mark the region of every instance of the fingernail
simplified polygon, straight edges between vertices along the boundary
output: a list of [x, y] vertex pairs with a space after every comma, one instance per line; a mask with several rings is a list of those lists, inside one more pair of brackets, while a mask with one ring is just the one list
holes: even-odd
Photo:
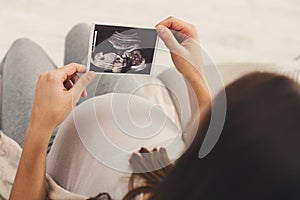
[[84, 69], [85, 71], [87, 67], [86, 66], [81, 64], [80, 66], [80, 70], [84, 71]]
[[165, 29], [165, 27], [161, 25], [159, 25], [156, 27], [157, 33], [161, 34], [161, 32], [162, 34]]
[[90, 71], [89, 70], [88, 75], [90, 78], [95, 78], [96, 76], [95, 72], [94, 71]]

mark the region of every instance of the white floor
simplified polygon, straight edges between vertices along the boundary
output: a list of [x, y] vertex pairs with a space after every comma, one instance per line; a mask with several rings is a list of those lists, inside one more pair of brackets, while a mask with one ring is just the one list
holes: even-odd
[[0, 0], [0, 54], [2, 58], [13, 41], [20, 37], [28, 37], [40, 44], [58, 65], [62, 65], [63, 56], [64, 38], [69, 29], [77, 23], [82, 22], [90, 23], [96, 21], [101, 22], [136, 25], [141, 26], [153, 26], [159, 21], [170, 15], [176, 16], [197, 25], [204, 46], [216, 63], [262, 62], [267, 63], [284, 63], [295, 62], [295, 58], [300, 55], [300, 0], [181, 0], [126, 0], [46, 0]]

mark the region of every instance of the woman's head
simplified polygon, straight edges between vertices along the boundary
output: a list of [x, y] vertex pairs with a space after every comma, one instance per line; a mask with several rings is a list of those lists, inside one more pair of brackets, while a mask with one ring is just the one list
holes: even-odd
[[268, 73], [252, 73], [238, 80], [226, 87], [227, 103], [227, 113], [223, 131], [217, 143], [211, 152], [204, 159], [199, 159], [198, 155], [210, 117], [210, 114], [201, 122], [198, 134], [191, 146], [178, 162], [170, 174], [153, 195], [152, 199], [203, 199], [207, 200], [222, 199], [300, 199], [300, 90], [299, 85], [286, 77]]

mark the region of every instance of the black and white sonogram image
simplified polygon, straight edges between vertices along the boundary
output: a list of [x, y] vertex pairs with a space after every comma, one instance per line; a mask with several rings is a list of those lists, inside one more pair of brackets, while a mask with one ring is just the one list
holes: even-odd
[[95, 24], [94, 29], [91, 48], [90, 63], [89, 70], [94, 71], [100, 73], [118, 73], [141, 74], [149, 75], [151, 72], [152, 64], [154, 57], [155, 50], [157, 39], [157, 34], [155, 29], [127, 27]]

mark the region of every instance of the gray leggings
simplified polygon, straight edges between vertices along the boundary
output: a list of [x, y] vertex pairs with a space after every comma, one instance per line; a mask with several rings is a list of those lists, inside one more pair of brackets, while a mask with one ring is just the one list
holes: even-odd
[[[25, 132], [29, 122], [31, 113], [31, 109], [34, 95], [35, 85], [38, 78], [39, 74], [55, 69], [57, 67], [40, 46], [28, 39], [17, 39], [12, 45], [8, 51], [0, 65], [1, 89], [1, 115], [0, 126], [4, 133], [13, 139], [22, 146], [23, 146]], [[67, 34], [65, 44], [65, 51], [64, 64], [72, 62], [82, 63], [87, 55], [90, 31], [90, 26], [86, 24], [80, 24], [76, 26]]]

